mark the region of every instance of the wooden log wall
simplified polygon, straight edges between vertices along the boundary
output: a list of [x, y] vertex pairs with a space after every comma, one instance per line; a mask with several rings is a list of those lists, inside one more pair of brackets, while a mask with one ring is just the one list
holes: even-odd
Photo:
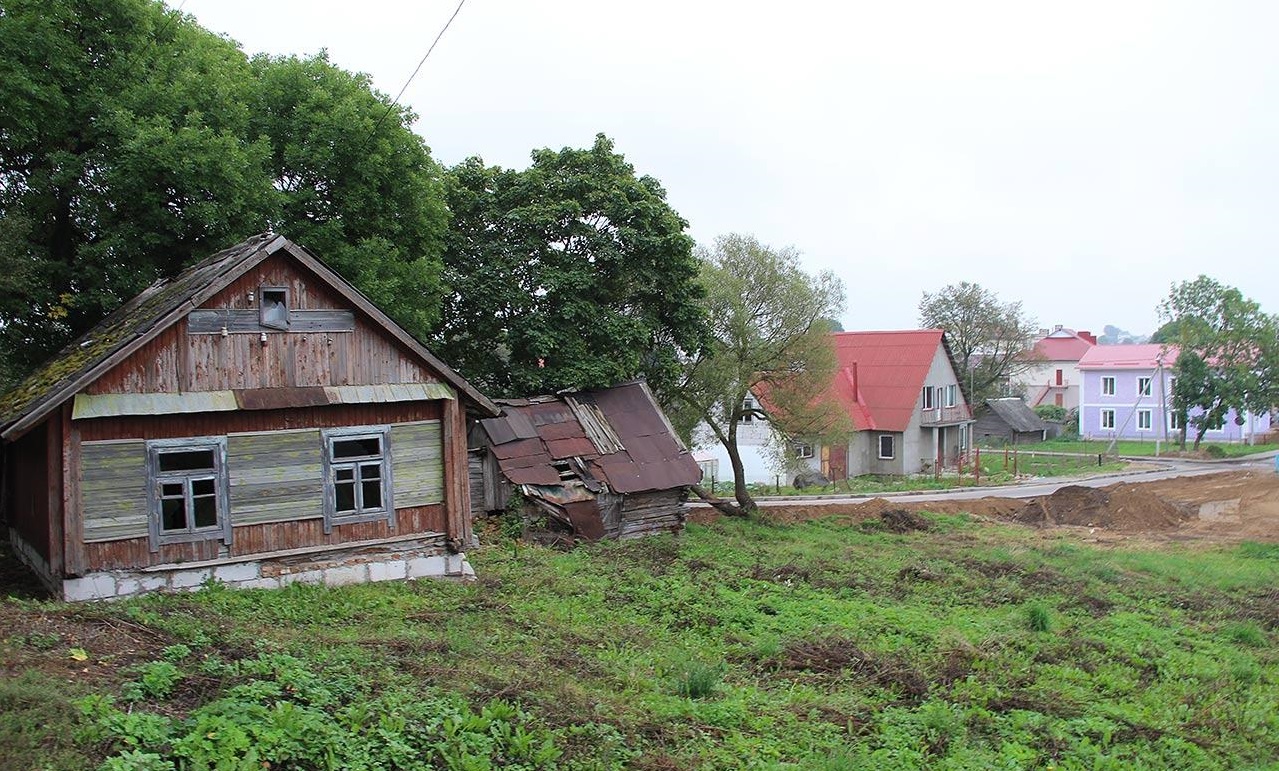
[[622, 538], [637, 537], [656, 532], [677, 532], [683, 528], [688, 512], [687, 504], [683, 501], [679, 490], [673, 490], [627, 495], [623, 501], [621, 522], [617, 537]]
[[181, 544], [163, 544], [158, 553], [151, 553], [147, 537], [124, 540], [85, 544], [86, 569], [90, 571], [139, 568], [154, 565], [202, 561], [302, 548], [331, 545], [393, 537], [398, 535], [446, 533], [446, 518], [442, 505], [434, 505], [397, 509], [397, 527], [392, 531], [386, 521], [378, 521], [335, 525], [329, 534], [324, 534], [322, 518], [235, 527], [233, 542], [226, 553], [220, 539]]

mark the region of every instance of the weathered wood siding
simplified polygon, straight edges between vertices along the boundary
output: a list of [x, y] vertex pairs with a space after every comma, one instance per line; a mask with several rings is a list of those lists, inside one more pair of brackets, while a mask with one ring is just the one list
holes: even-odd
[[84, 525], [83, 538], [85, 542], [122, 539], [147, 536], [148, 530], [146, 446], [144, 440], [118, 440], [81, 443], [81, 475], [80, 484]]
[[444, 502], [444, 482], [441, 421], [426, 421], [409, 424], [398, 424], [391, 427], [389, 440], [392, 463], [392, 476], [394, 483], [394, 501], [397, 509], [403, 506], [419, 506]]
[[228, 434], [228, 462], [231, 521], [233, 528], [243, 525], [296, 520], [323, 516], [322, 436], [319, 429]]
[[224, 555], [222, 541], [214, 540], [180, 544], [162, 544], [158, 553], [150, 552], [148, 539], [144, 537], [126, 540], [85, 544], [86, 570], [136, 569], [145, 566], [212, 560], [222, 557], [232, 557], [387, 538], [399, 535], [422, 534], [425, 538], [438, 533], [442, 543], [446, 535], [446, 517], [441, 505], [397, 509], [397, 528], [393, 530], [383, 521], [335, 525], [329, 534], [324, 533], [322, 519], [249, 525], [234, 528], [233, 542]]
[[627, 495], [623, 498], [621, 509], [621, 520], [615, 537], [624, 538], [637, 537], [656, 532], [677, 532], [683, 528], [687, 516], [688, 506], [682, 499], [680, 489]]
[[49, 432], [41, 425], [4, 448], [4, 517], [18, 535], [44, 559], [49, 561], [51, 553], [50, 504]]
[[[85, 393], [154, 393], [304, 386], [359, 385], [440, 381], [438, 376], [422, 366], [400, 344], [357, 311], [351, 332], [270, 331], [264, 344], [257, 334], [191, 334], [186, 318], [179, 321], [93, 383]], [[201, 310], [232, 310], [256, 313], [259, 286], [288, 287], [291, 309], [309, 311], [350, 311], [344, 301], [285, 254], [277, 254], [258, 265], [201, 306]]]

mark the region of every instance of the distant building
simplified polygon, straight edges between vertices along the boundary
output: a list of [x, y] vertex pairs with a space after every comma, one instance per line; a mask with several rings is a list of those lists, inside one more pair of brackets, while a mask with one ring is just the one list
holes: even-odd
[[1079, 369], [1079, 361], [1090, 349], [1097, 345], [1097, 338], [1088, 331], [1076, 331], [1058, 326], [1050, 332], [1045, 329], [1029, 355], [1033, 364], [1016, 378], [1019, 387], [1016, 391], [1022, 394], [1028, 406], [1054, 405], [1070, 410], [1077, 409], [1080, 403], [1081, 376]]
[[1048, 426], [1019, 396], [1006, 398], [987, 399], [976, 421], [973, 431], [976, 442], [980, 444], [1017, 444], [1038, 442], [1047, 439]]

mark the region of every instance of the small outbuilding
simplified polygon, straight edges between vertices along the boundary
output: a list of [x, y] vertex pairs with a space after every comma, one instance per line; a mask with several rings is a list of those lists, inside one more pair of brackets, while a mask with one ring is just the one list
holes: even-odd
[[1044, 441], [1048, 435], [1048, 425], [1019, 397], [987, 399], [984, 404], [985, 408], [977, 418], [974, 430], [976, 441], [988, 444], [1023, 444]]
[[466, 443], [466, 418], [498, 415], [496, 407], [314, 255], [281, 236], [264, 232], [145, 289], [0, 399], [0, 508], [14, 551], [58, 596], [70, 600], [98, 599], [166, 589], [189, 590], [210, 581], [249, 587], [277, 587], [296, 582], [339, 584], [400, 578], [473, 575], [463, 552], [472, 541]]
[[700, 481], [701, 469], [675, 432], [645, 383], [636, 381], [601, 390], [574, 392], [541, 397], [496, 401], [503, 414], [478, 421], [470, 433], [472, 504], [477, 513], [503, 511], [518, 491], [526, 522], [545, 518], [550, 528], [588, 540], [630, 538], [650, 533], [682, 530], [686, 517], [688, 488]]

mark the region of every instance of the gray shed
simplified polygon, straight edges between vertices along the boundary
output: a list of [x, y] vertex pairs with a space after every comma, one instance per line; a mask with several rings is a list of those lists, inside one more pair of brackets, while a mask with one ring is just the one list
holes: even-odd
[[1027, 406], [1020, 397], [987, 399], [974, 427], [974, 440], [987, 444], [1022, 444], [1042, 441], [1047, 438], [1047, 424]]

